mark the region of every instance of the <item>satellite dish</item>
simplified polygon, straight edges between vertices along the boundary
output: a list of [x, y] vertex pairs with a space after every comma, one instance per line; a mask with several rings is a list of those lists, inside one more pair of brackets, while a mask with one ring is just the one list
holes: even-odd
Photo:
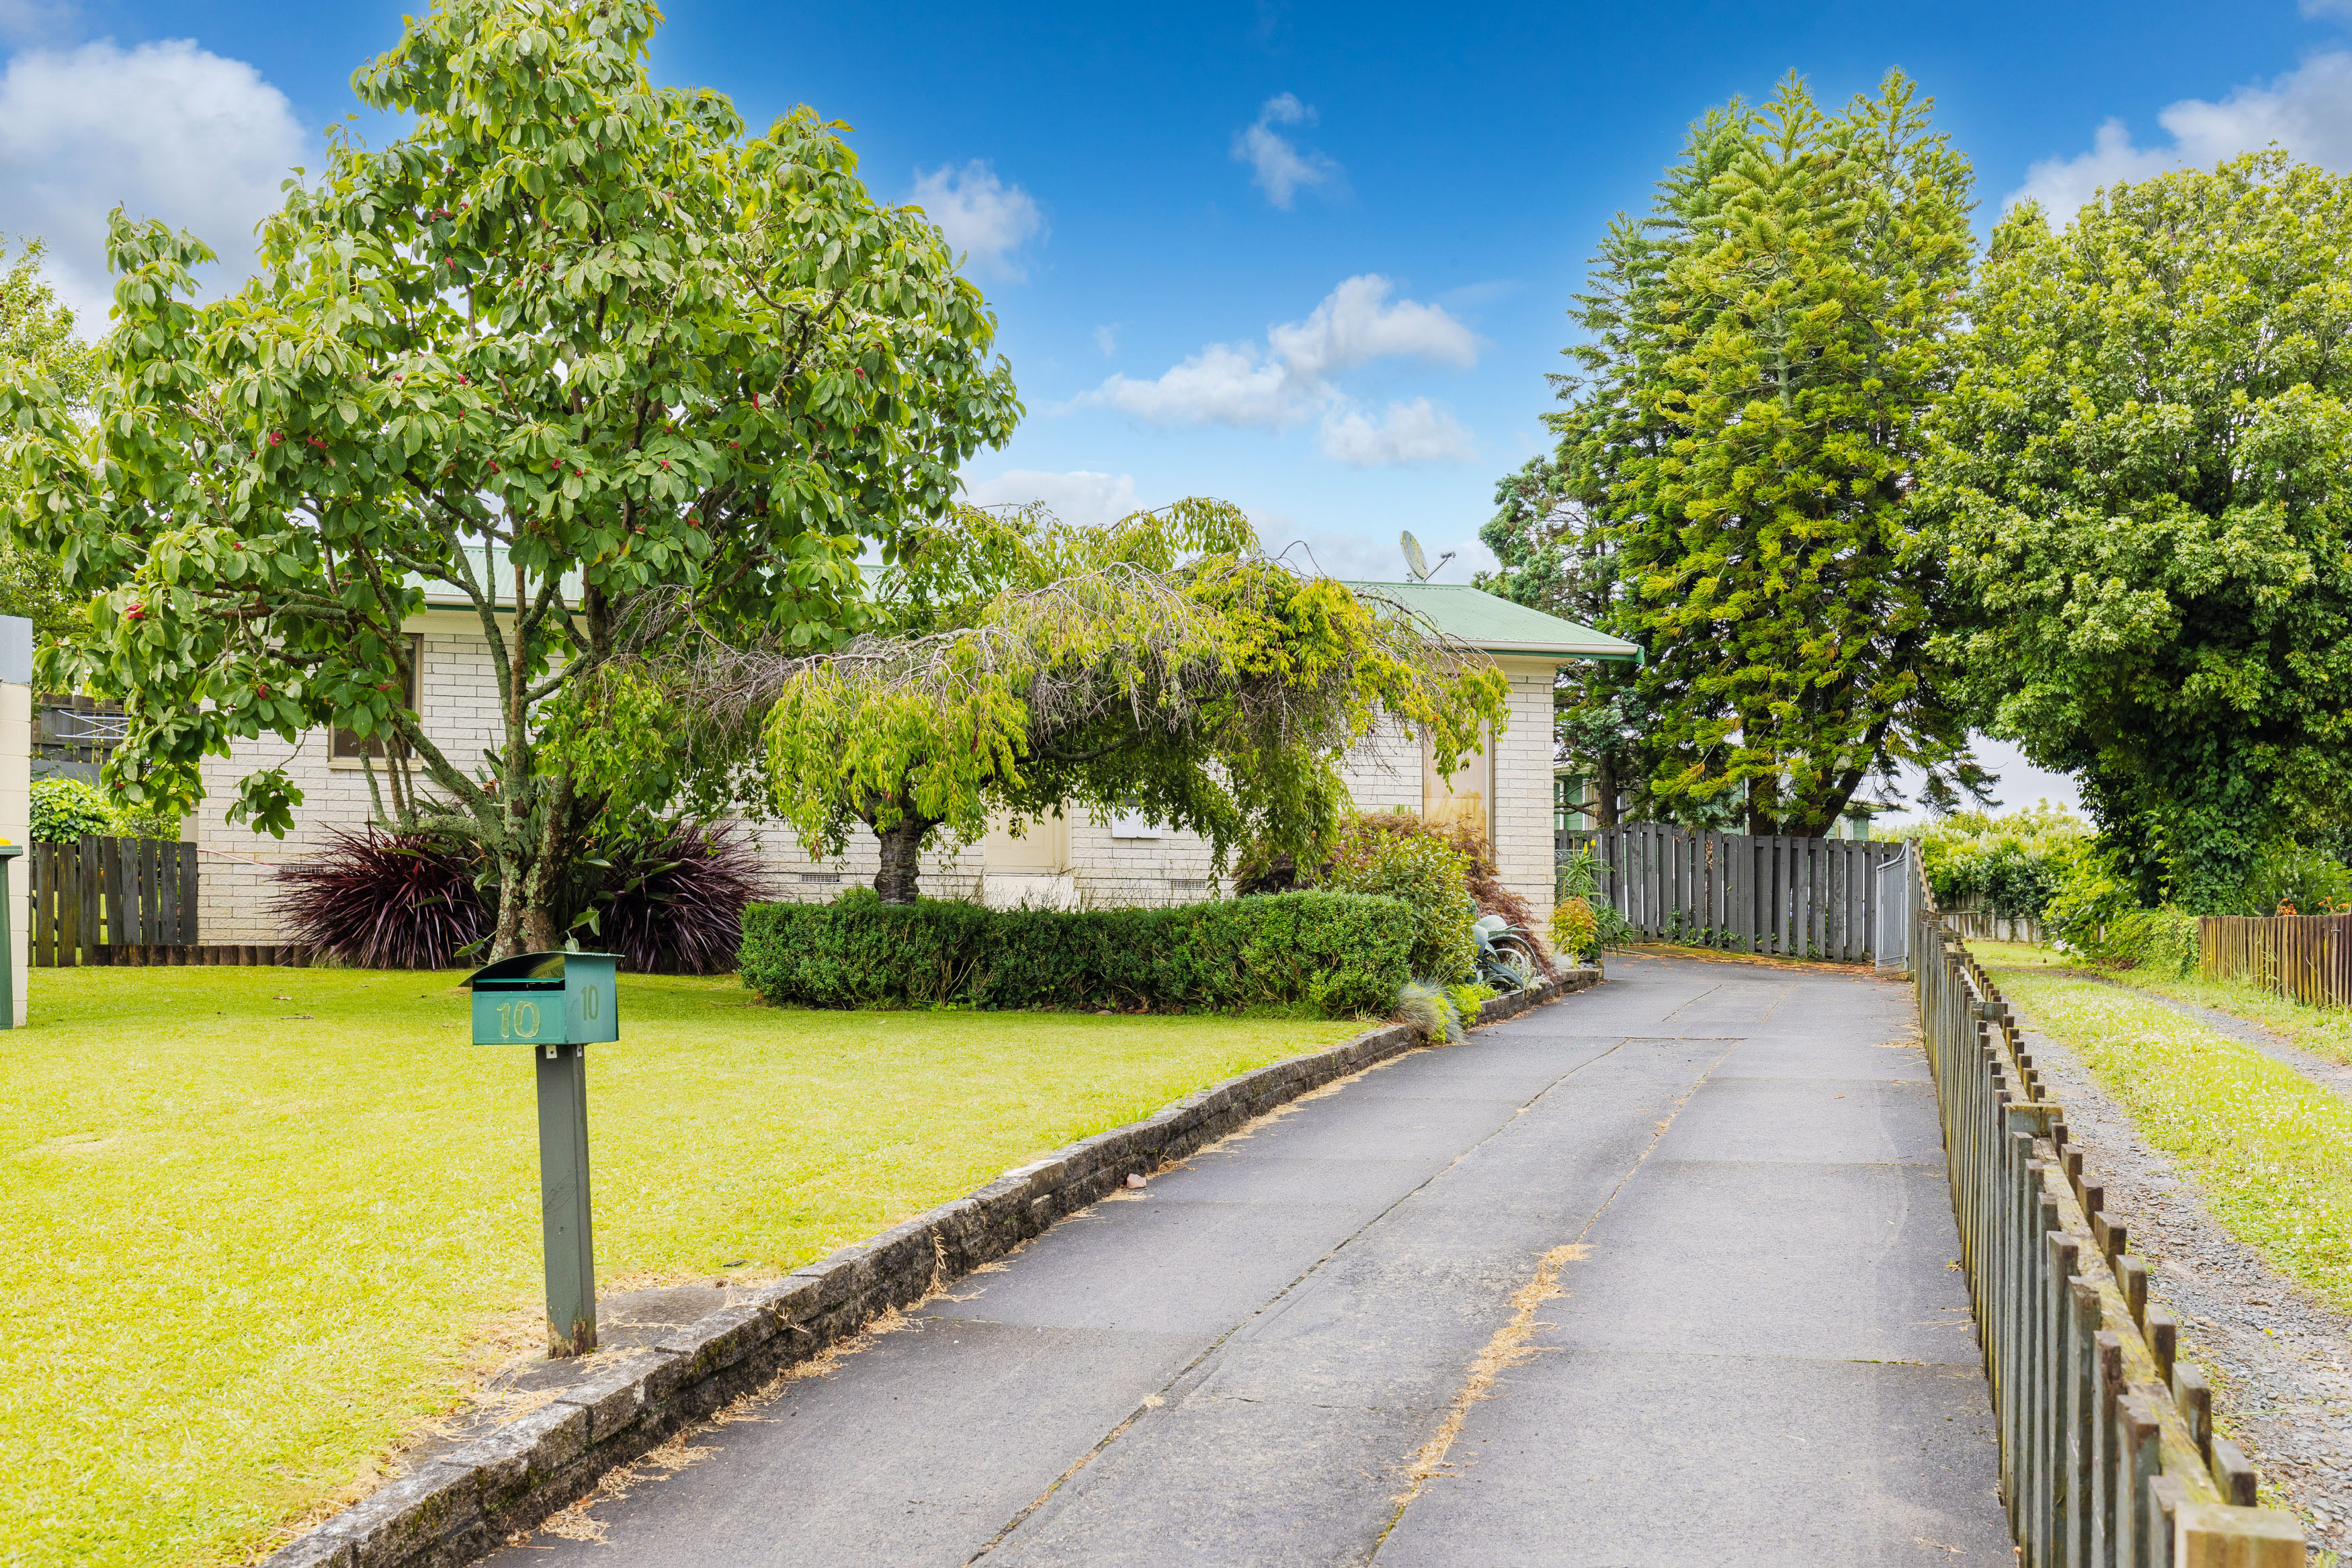
[[1401, 543], [1409, 573], [1417, 581], [1425, 580], [1431, 572], [1423, 550], [1415, 537], [1409, 530], [1402, 533]]
[[1410, 575], [1416, 581], [1424, 581], [1454, 557], [1455, 552], [1450, 551], [1441, 557], [1434, 567], [1428, 562], [1422, 546], [1410, 530], [1401, 533], [1401, 544]]

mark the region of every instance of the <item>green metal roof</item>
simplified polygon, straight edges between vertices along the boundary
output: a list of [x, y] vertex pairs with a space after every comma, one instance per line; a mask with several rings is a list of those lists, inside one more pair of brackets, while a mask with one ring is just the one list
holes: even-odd
[[[477, 540], [465, 547], [478, 580], [486, 578], [485, 587], [493, 591], [501, 613], [512, 612], [513, 579], [506, 548]], [[455, 584], [436, 579], [424, 579], [412, 574], [409, 581], [424, 588], [426, 606], [471, 609], [473, 601]], [[584, 582], [580, 572], [574, 570], [564, 573], [559, 588], [566, 604], [577, 605]]]
[[1373, 591], [1398, 602], [1433, 625], [1440, 633], [1493, 654], [1521, 654], [1641, 662], [1643, 652], [1638, 645], [1599, 632], [1591, 627], [1546, 613], [1464, 584], [1357, 581], [1347, 583], [1350, 589]]
[[[1397, 602], [1433, 625], [1439, 633], [1489, 653], [1641, 662], [1644, 654], [1638, 645], [1598, 632], [1593, 628], [1524, 606], [1462, 583], [1349, 581], [1349, 589], [1372, 591]], [[512, 580], [505, 549], [476, 542], [467, 547], [478, 574], [484, 571], [497, 586], [501, 612], [511, 611]], [[471, 602], [455, 586], [436, 580], [424, 582], [427, 605], [467, 608]], [[579, 572], [566, 572], [561, 589], [567, 602], [576, 602], [582, 587]], [[870, 576], [878, 570], [873, 564], [861, 563]]]

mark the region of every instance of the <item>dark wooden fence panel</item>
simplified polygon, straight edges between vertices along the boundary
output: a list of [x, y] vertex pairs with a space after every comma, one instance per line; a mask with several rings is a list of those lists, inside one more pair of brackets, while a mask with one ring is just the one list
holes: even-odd
[[194, 844], [87, 836], [74, 843], [35, 843], [31, 856], [31, 963], [37, 967], [69, 967], [145, 960], [151, 950], [193, 949], [198, 946], [198, 873]]
[[1559, 833], [1555, 849], [1562, 856], [1590, 848], [1601, 864], [1601, 894], [1643, 938], [1681, 940], [1756, 953], [1862, 961], [1873, 957], [1878, 899], [1876, 862], [1900, 849], [1864, 841], [1742, 835], [1634, 822], [1613, 828]]
[[2200, 920], [2200, 972], [2208, 978], [2245, 977], [2308, 1006], [2352, 1006], [2352, 914], [2303, 916], [2246, 917], [2208, 916]]

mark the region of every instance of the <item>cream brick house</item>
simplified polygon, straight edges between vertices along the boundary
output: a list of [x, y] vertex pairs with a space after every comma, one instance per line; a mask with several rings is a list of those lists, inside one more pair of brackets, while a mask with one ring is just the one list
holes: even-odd
[[[1390, 724], [1371, 735], [1347, 758], [1342, 775], [1357, 803], [1366, 810], [1403, 809], [1435, 817], [1467, 817], [1488, 834], [1503, 880], [1541, 917], [1549, 918], [1553, 885], [1554, 773], [1552, 695], [1555, 671], [1569, 660], [1638, 658], [1633, 645], [1460, 584], [1370, 584], [1426, 618], [1442, 632], [1488, 654], [1509, 678], [1508, 721], [1501, 736], [1450, 778], [1436, 776], [1418, 741]], [[282, 938], [268, 908], [274, 867], [318, 850], [330, 828], [360, 829], [369, 818], [369, 793], [355, 746], [320, 730], [292, 747], [272, 737], [237, 745], [231, 756], [205, 763], [205, 806], [191, 827], [201, 855], [201, 931], [206, 944], [268, 944]], [[1102, 821], [1083, 812], [925, 857], [923, 890], [938, 896], [980, 896], [991, 903], [1109, 905], [1165, 904], [1205, 897], [1213, 891], [1207, 842], [1129, 816]], [[470, 757], [499, 744], [495, 681], [477, 616], [452, 592], [436, 597], [406, 628], [418, 641], [416, 709], [434, 741], [454, 757]], [[781, 896], [825, 900], [845, 884], [870, 882], [879, 866], [872, 836], [856, 837], [840, 861], [820, 864], [804, 855], [788, 829], [762, 823], [755, 831]], [[305, 793], [295, 831], [280, 841], [221, 821], [239, 778], [264, 767], [284, 767]]]

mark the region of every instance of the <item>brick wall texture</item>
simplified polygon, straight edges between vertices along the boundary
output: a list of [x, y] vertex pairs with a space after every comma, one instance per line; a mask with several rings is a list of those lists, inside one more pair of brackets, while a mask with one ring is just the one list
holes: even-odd
[[[272, 736], [243, 743], [203, 766], [206, 799], [190, 827], [200, 855], [200, 936], [206, 944], [270, 944], [284, 938], [271, 907], [275, 867], [320, 849], [331, 829], [360, 830], [371, 816], [366, 775], [356, 767], [331, 762], [328, 734], [319, 730], [290, 746]], [[1098, 821], [1081, 810], [1067, 825], [1055, 875], [1025, 863], [1018, 875], [990, 875], [982, 846], [943, 845], [926, 856], [922, 883], [927, 894], [1101, 907], [1190, 902], [1214, 890], [1208, 844], [1191, 833], [1156, 833], [1135, 823]], [[1496, 745], [1496, 789], [1490, 810], [1498, 865], [1504, 879], [1541, 918], [1549, 918], [1552, 887], [1551, 666], [1547, 661], [1499, 660], [1510, 680], [1510, 721]], [[428, 736], [453, 759], [471, 760], [499, 742], [497, 692], [487, 647], [462, 618], [444, 612], [425, 617], [421, 710]], [[871, 835], [855, 836], [842, 858], [822, 864], [804, 853], [788, 827], [747, 822], [779, 897], [826, 901], [845, 885], [872, 883], [879, 854]], [[1366, 810], [1419, 809], [1423, 786], [1419, 742], [1386, 722], [1347, 758], [1342, 777], [1358, 804]], [[273, 766], [284, 768], [305, 796], [293, 830], [282, 841], [224, 821], [241, 778]]]

